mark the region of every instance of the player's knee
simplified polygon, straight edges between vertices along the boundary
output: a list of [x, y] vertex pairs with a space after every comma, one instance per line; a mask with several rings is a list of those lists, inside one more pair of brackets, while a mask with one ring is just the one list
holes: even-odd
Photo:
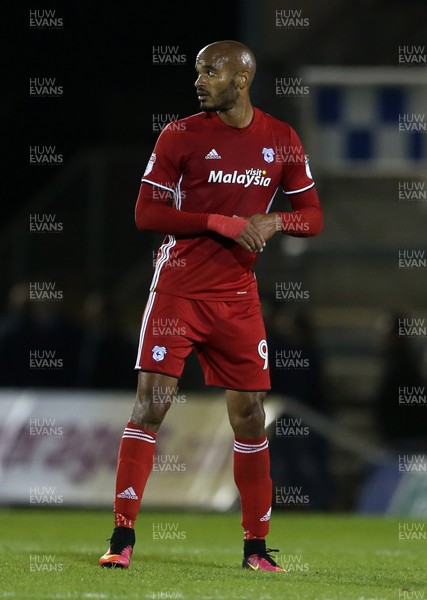
[[242, 406], [233, 408], [235, 409], [230, 412], [230, 422], [235, 434], [244, 437], [261, 437], [265, 430], [265, 413], [263, 405], [265, 394], [258, 394], [258, 395]]
[[132, 422], [142, 428], [157, 431], [163, 421], [170, 404], [167, 399], [159, 398], [157, 399], [151, 394], [138, 393], [136, 397], [131, 419]]
[[140, 378], [137, 389], [135, 401], [131, 419], [133, 423], [141, 427], [157, 431], [173, 401], [173, 396], [175, 388], [171, 386], [157, 385], [158, 382], [152, 381], [151, 378]]

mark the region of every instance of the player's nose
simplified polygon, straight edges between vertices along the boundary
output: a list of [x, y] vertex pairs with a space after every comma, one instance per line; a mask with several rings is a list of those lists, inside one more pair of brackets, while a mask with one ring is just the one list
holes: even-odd
[[204, 74], [202, 73], [200, 73], [194, 83], [194, 86], [197, 87], [203, 87], [204, 81], [205, 81]]

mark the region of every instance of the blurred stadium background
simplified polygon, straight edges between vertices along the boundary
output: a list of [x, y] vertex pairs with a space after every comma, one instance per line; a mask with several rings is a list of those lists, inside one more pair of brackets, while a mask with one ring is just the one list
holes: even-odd
[[[268, 331], [273, 388], [267, 404], [276, 510], [338, 511], [426, 516], [427, 376], [427, 191], [425, 2], [293, 2], [216, 2], [213, 18], [173, 5], [91, 13], [81, 6], [55, 10], [64, 26], [42, 28], [28, 27], [28, 11], [20, 13], [23, 43], [11, 35], [10, 48], [24, 47], [26, 55], [3, 94], [8, 132], [8, 164], [0, 230], [2, 319], [0, 333], [0, 406], [4, 418], [0, 426], [0, 502], [6, 505], [54, 504], [111, 507], [118, 444], [133, 401], [136, 378], [133, 367], [140, 322], [161, 236], [137, 232], [132, 217], [140, 180], [156, 138], [165, 123], [199, 111], [193, 88], [195, 55], [206, 43], [223, 38], [239, 38], [254, 49], [259, 65], [251, 96], [255, 105], [294, 125], [309, 155], [325, 216], [325, 230], [316, 238], [304, 240], [275, 236], [256, 268]], [[148, 506], [229, 510], [237, 507], [230, 466], [232, 439], [220, 394], [205, 388], [198, 364], [192, 356], [183, 375], [173, 419], [168, 418], [160, 435], [158, 466], [147, 488]], [[53, 77], [53, 91], [41, 97], [27, 90], [31, 78], [42, 87]], [[30, 351], [38, 359], [52, 361], [53, 369], [30, 369]], [[174, 58], [174, 64], [157, 64], [152, 57], [163, 52]], [[277, 195], [272, 210], [287, 207], [284, 195]]]

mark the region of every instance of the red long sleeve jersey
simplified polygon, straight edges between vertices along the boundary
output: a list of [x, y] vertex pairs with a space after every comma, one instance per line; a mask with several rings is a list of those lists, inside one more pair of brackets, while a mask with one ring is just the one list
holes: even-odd
[[[202, 112], [169, 124], [159, 136], [142, 179], [142, 185], [153, 185], [153, 201], [167, 203], [172, 194], [175, 209], [191, 213], [202, 213], [244, 217], [268, 212], [278, 188], [282, 187], [294, 211], [298, 212], [299, 203], [304, 204], [304, 197], [310, 196], [311, 210], [321, 222], [321, 210], [310, 171], [308, 161], [299, 137], [291, 126], [254, 107], [254, 118], [246, 128], [235, 128], [225, 124], [215, 112]], [[150, 290], [197, 299], [212, 300], [236, 300], [258, 296], [258, 291], [254, 269], [257, 255], [242, 248], [234, 241], [209, 231], [198, 234], [188, 235], [167, 235], [158, 251], [156, 265]], [[169, 225], [165, 221], [163, 231], [167, 234]], [[301, 221], [301, 230], [309, 224]], [[301, 231], [301, 235], [312, 235]]]

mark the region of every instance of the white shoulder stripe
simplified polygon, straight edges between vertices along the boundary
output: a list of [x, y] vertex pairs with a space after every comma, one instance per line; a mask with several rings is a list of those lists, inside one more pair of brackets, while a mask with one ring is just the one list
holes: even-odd
[[289, 191], [285, 191], [285, 194], [289, 195], [294, 194], [300, 193], [305, 191], [311, 188], [315, 185], [314, 181], [313, 183], [303, 188], [297, 190]]
[[173, 188], [162, 185], [158, 183], [145, 178], [141, 178], [141, 183], [147, 183], [154, 186], [159, 187], [166, 190], [171, 192], [174, 193], [175, 191]]

